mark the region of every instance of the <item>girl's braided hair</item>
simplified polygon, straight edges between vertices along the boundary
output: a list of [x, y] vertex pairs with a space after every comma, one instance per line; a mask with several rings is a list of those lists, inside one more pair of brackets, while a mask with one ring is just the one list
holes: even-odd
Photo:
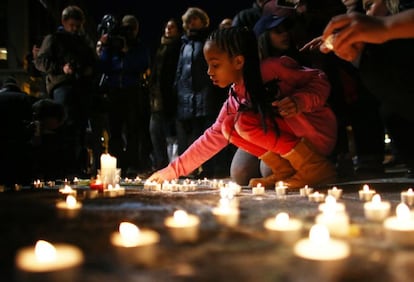
[[[252, 111], [260, 113], [261, 117], [262, 127], [265, 132], [267, 131], [267, 126], [265, 120], [269, 116], [273, 122], [274, 120], [273, 111], [268, 97], [269, 97], [261, 76], [260, 63], [257, 40], [254, 32], [246, 27], [230, 27], [232, 28], [218, 29], [212, 32], [206, 40], [213, 42], [220, 49], [225, 52], [231, 57], [242, 55], [245, 60], [243, 71], [244, 83], [252, 105]], [[273, 125], [277, 134], [279, 134], [279, 130], [275, 121]]]

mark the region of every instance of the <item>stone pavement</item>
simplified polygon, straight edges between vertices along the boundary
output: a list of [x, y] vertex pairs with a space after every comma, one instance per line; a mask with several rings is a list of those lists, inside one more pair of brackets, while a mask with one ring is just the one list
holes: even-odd
[[[2, 223], [0, 247], [0, 281], [47, 281], [45, 277], [22, 276], [15, 264], [15, 257], [18, 250], [26, 246], [33, 246], [37, 240], [42, 239], [54, 243], [62, 242], [78, 246], [84, 254], [84, 262], [77, 271], [77, 276], [69, 281], [101, 282], [112, 281], [247, 281], [385, 281], [402, 282], [411, 281], [414, 276], [414, 249], [395, 245], [384, 238], [384, 231], [381, 224], [368, 221], [364, 216], [363, 204], [357, 195], [363, 184], [367, 184], [381, 194], [382, 199], [392, 202], [392, 212], [400, 201], [400, 192], [414, 185], [414, 180], [390, 175], [391, 177], [336, 183], [344, 192], [341, 202], [345, 204], [351, 219], [352, 232], [344, 240], [351, 245], [351, 257], [341, 261], [317, 262], [300, 258], [294, 255], [292, 246], [271, 239], [263, 226], [264, 220], [284, 211], [304, 222], [303, 237], [307, 236], [318, 212], [318, 203], [311, 202], [296, 191], [290, 191], [285, 198], [277, 197], [274, 190], [266, 190], [265, 195], [253, 195], [250, 188], [244, 187], [236, 197], [239, 201], [240, 221], [236, 227], [226, 227], [217, 223], [212, 213], [212, 208], [217, 205], [220, 195], [217, 189], [204, 189], [191, 192], [158, 192], [144, 191], [142, 185], [127, 186], [125, 196], [115, 198], [99, 197], [95, 199], [79, 199], [83, 205], [79, 214], [71, 218], [56, 211], [55, 203], [63, 198], [56, 188], [6, 190], [0, 193], [0, 219]], [[121, 221], [131, 221], [140, 227], [153, 229], [160, 234], [160, 241], [156, 246], [155, 259], [147, 264], [132, 263], [120, 256], [110, 242], [110, 234], [117, 230]], [[183, 209], [200, 217], [201, 222], [198, 240], [192, 243], [174, 243], [163, 223], [164, 219], [178, 209]], [[63, 273], [59, 279], [52, 278], [48, 281], [66, 281]], [[316, 188], [324, 194], [330, 186]], [[85, 188], [80, 187], [79, 192]]]

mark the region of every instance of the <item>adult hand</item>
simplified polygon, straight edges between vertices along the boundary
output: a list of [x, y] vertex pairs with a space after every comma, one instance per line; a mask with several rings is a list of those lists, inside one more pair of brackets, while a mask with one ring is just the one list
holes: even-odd
[[301, 48], [299, 50], [300, 52], [305, 51], [310, 51], [319, 50], [320, 47], [323, 42], [322, 37], [323, 36], [320, 36], [313, 39], [307, 43]]

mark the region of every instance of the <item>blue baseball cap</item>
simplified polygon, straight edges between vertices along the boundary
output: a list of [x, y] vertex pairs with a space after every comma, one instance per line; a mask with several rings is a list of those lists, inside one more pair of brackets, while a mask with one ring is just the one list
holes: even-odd
[[256, 23], [253, 29], [256, 35], [256, 37], [260, 36], [264, 31], [270, 30], [278, 26], [285, 21], [285, 20], [289, 18], [284, 16], [270, 15], [265, 15], [260, 18]]

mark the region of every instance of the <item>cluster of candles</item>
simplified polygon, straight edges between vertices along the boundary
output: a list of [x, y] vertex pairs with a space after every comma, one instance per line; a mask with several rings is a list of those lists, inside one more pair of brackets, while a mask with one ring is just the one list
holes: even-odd
[[179, 192], [197, 191], [195, 190], [205, 188], [218, 189], [227, 185], [221, 180], [217, 181], [216, 179], [211, 181], [206, 179], [202, 180], [195, 181], [187, 179], [184, 179], [181, 183], [176, 179], [169, 181], [164, 181], [163, 183], [159, 183], [155, 181], [145, 181], [143, 187], [144, 190], [149, 191]]
[[[350, 234], [350, 218], [346, 210], [344, 203], [340, 202], [343, 190], [336, 187], [327, 190], [327, 195], [319, 192], [310, 187], [306, 186], [299, 190], [301, 196], [307, 197], [309, 201], [320, 203], [318, 207], [319, 214], [316, 215], [314, 224], [311, 226], [308, 237], [303, 238], [304, 224], [300, 219], [292, 217], [287, 212], [281, 212], [272, 217], [265, 219], [263, 223], [264, 228], [272, 239], [293, 246], [293, 252], [300, 257], [312, 260], [337, 260], [346, 258], [352, 253], [349, 245], [344, 239]], [[390, 216], [391, 210], [391, 202], [383, 201], [378, 193], [365, 184], [362, 189], [358, 191], [359, 199], [364, 202], [364, 214], [367, 220], [382, 223], [386, 238], [396, 245], [414, 246], [414, 218], [409, 207], [414, 204], [414, 192], [411, 188], [406, 191], [401, 192], [401, 201], [396, 208], [395, 216]], [[24, 248], [17, 253], [16, 264], [21, 270], [29, 272], [49, 272], [78, 266], [83, 260], [83, 254], [77, 247], [65, 244], [52, 244], [43, 240], [39, 240], [34, 247]], [[198, 185], [220, 189], [220, 198], [217, 205], [210, 210], [220, 225], [233, 228], [238, 225], [240, 216], [239, 203], [236, 195], [241, 193], [241, 186], [233, 182], [225, 183], [217, 181], [209, 181], [205, 179], [197, 183], [185, 179], [181, 185], [175, 181], [158, 184], [148, 182], [144, 183], [144, 190], [157, 191], [195, 191]], [[141, 229], [129, 222], [122, 222], [119, 226], [119, 230], [111, 234], [110, 240], [112, 244], [123, 259], [144, 264], [150, 264], [155, 261], [156, 245], [160, 240], [160, 235], [155, 231], [147, 229]], [[180, 209], [165, 218], [164, 224], [174, 242], [181, 243], [193, 243], [198, 240], [201, 221], [198, 215], [188, 213], [184, 210]], [[66, 196], [66, 200], [55, 204], [58, 209], [78, 212], [83, 205], [76, 200], [77, 191], [66, 185], [58, 191]], [[125, 194], [125, 189], [116, 184], [113, 188], [110, 183], [103, 191], [107, 196], [111, 197]], [[275, 190], [277, 197], [286, 197], [288, 189], [284, 182], [276, 182]], [[252, 195], [260, 195], [266, 192], [264, 187], [259, 184], [252, 188]]]

